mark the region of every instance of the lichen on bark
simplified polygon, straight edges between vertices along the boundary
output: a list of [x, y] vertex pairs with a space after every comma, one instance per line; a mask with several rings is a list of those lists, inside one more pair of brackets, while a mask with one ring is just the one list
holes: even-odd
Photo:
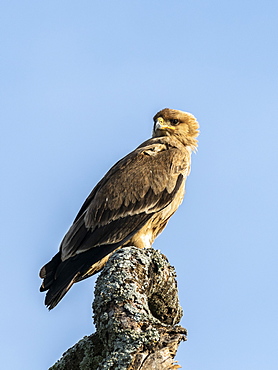
[[182, 317], [182, 309], [179, 303], [177, 290], [176, 275], [174, 268], [170, 265], [165, 256], [152, 248], [146, 249], [140, 249], [133, 247], [125, 247], [115, 252], [110, 258], [96, 281], [95, 292], [95, 298], [93, 303], [94, 319], [96, 327], [96, 333], [83, 339], [65, 353], [61, 359], [50, 370], [85, 370], [89, 369], [98, 370], [127, 370], [175, 369], [179, 367], [173, 360], [180, 342], [186, 339], [186, 329], [177, 325]]

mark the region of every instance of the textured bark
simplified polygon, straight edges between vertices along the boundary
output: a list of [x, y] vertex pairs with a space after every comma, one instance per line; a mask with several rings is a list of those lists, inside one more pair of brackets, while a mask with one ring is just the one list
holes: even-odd
[[177, 325], [182, 317], [182, 310], [179, 304], [175, 270], [170, 265], [164, 255], [153, 249], [140, 249], [133, 247], [126, 247], [114, 253], [107, 263], [97, 280], [95, 290], [95, 299], [93, 304], [94, 320], [96, 327], [96, 333], [85, 337], [67, 351], [59, 361], [49, 369], [54, 370], [85, 370], [89, 369], [98, 370], [161, 370], [181, 368], [174, 360], [179, 343], [186, 339], [187, 330]]

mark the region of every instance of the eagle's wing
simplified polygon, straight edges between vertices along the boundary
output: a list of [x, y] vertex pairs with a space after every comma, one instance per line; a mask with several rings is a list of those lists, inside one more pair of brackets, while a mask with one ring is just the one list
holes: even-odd
[[64, 239], [61, 245], [62, 259], [66, 259], [96, 246], [110, 244], [121, 245], [138, 231], [154, 213], [159, 211], [168, 205], [172, 200], [183, 182], [184, 174], [189, 166], [189, 161], [181, 150], [175, 146], [170, 146], [167, 138], [153, 138], [143, 144], [114, 165], [92, 191], [81, 208], [73, 224]]

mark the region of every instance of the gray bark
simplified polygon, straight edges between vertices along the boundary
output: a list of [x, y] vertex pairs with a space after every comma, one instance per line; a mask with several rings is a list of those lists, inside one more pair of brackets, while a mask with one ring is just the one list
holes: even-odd
[[95, 293], [95, 299], [93, 304], [94, 318], [96, 333], [85, 337], [64, 353], [61, 359], [49, 369], [54, 370], [85, 370], [89, 369], [98, 370], [164, 370], [181, 368], [173, 360], [180, 342], [186, 340], [187, 330], [178, 325], [182, 315], [182, 309], [179, 303], [175, 271], [163, 254], [151, 248], [147, 249], [140, 249], [133, 247], [126, 247], [119, 250], [112, 255], [102, 271], [96, 282]]

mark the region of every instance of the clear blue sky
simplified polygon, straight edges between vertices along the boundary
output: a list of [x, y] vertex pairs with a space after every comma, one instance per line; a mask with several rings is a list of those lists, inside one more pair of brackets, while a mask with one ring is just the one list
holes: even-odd
[[187, 343], [181, 344], [177, 358], [184, 369], [197, 370], [278, 370], [277, 230], [278, 88], [278, 1], [181, 1], [7, 1], [0, 4], [1, 82], [0, 86], [1, 152], [1, 316], [1, 365], [3, 369], [45, 370], [59, 358], [62, 353], [85, 335], [92, 333], [91, 305], [95, 278], [76, 284], [58, 306], [49, 313], [43, 305], [44, 294], [39, 293], [38, 269], [56, 253], [60, 242], [87, 195], [111, 165], [151, 135], [152, 117], [158, 110], [166, 107], [188, 111], [196, 115], [201, 127], [199, 150], [194, 156], [185, 201], [153, 246], [166, 254], [177, 270], [180, 299], [184, 310], [183, 324], [189, 331]]

